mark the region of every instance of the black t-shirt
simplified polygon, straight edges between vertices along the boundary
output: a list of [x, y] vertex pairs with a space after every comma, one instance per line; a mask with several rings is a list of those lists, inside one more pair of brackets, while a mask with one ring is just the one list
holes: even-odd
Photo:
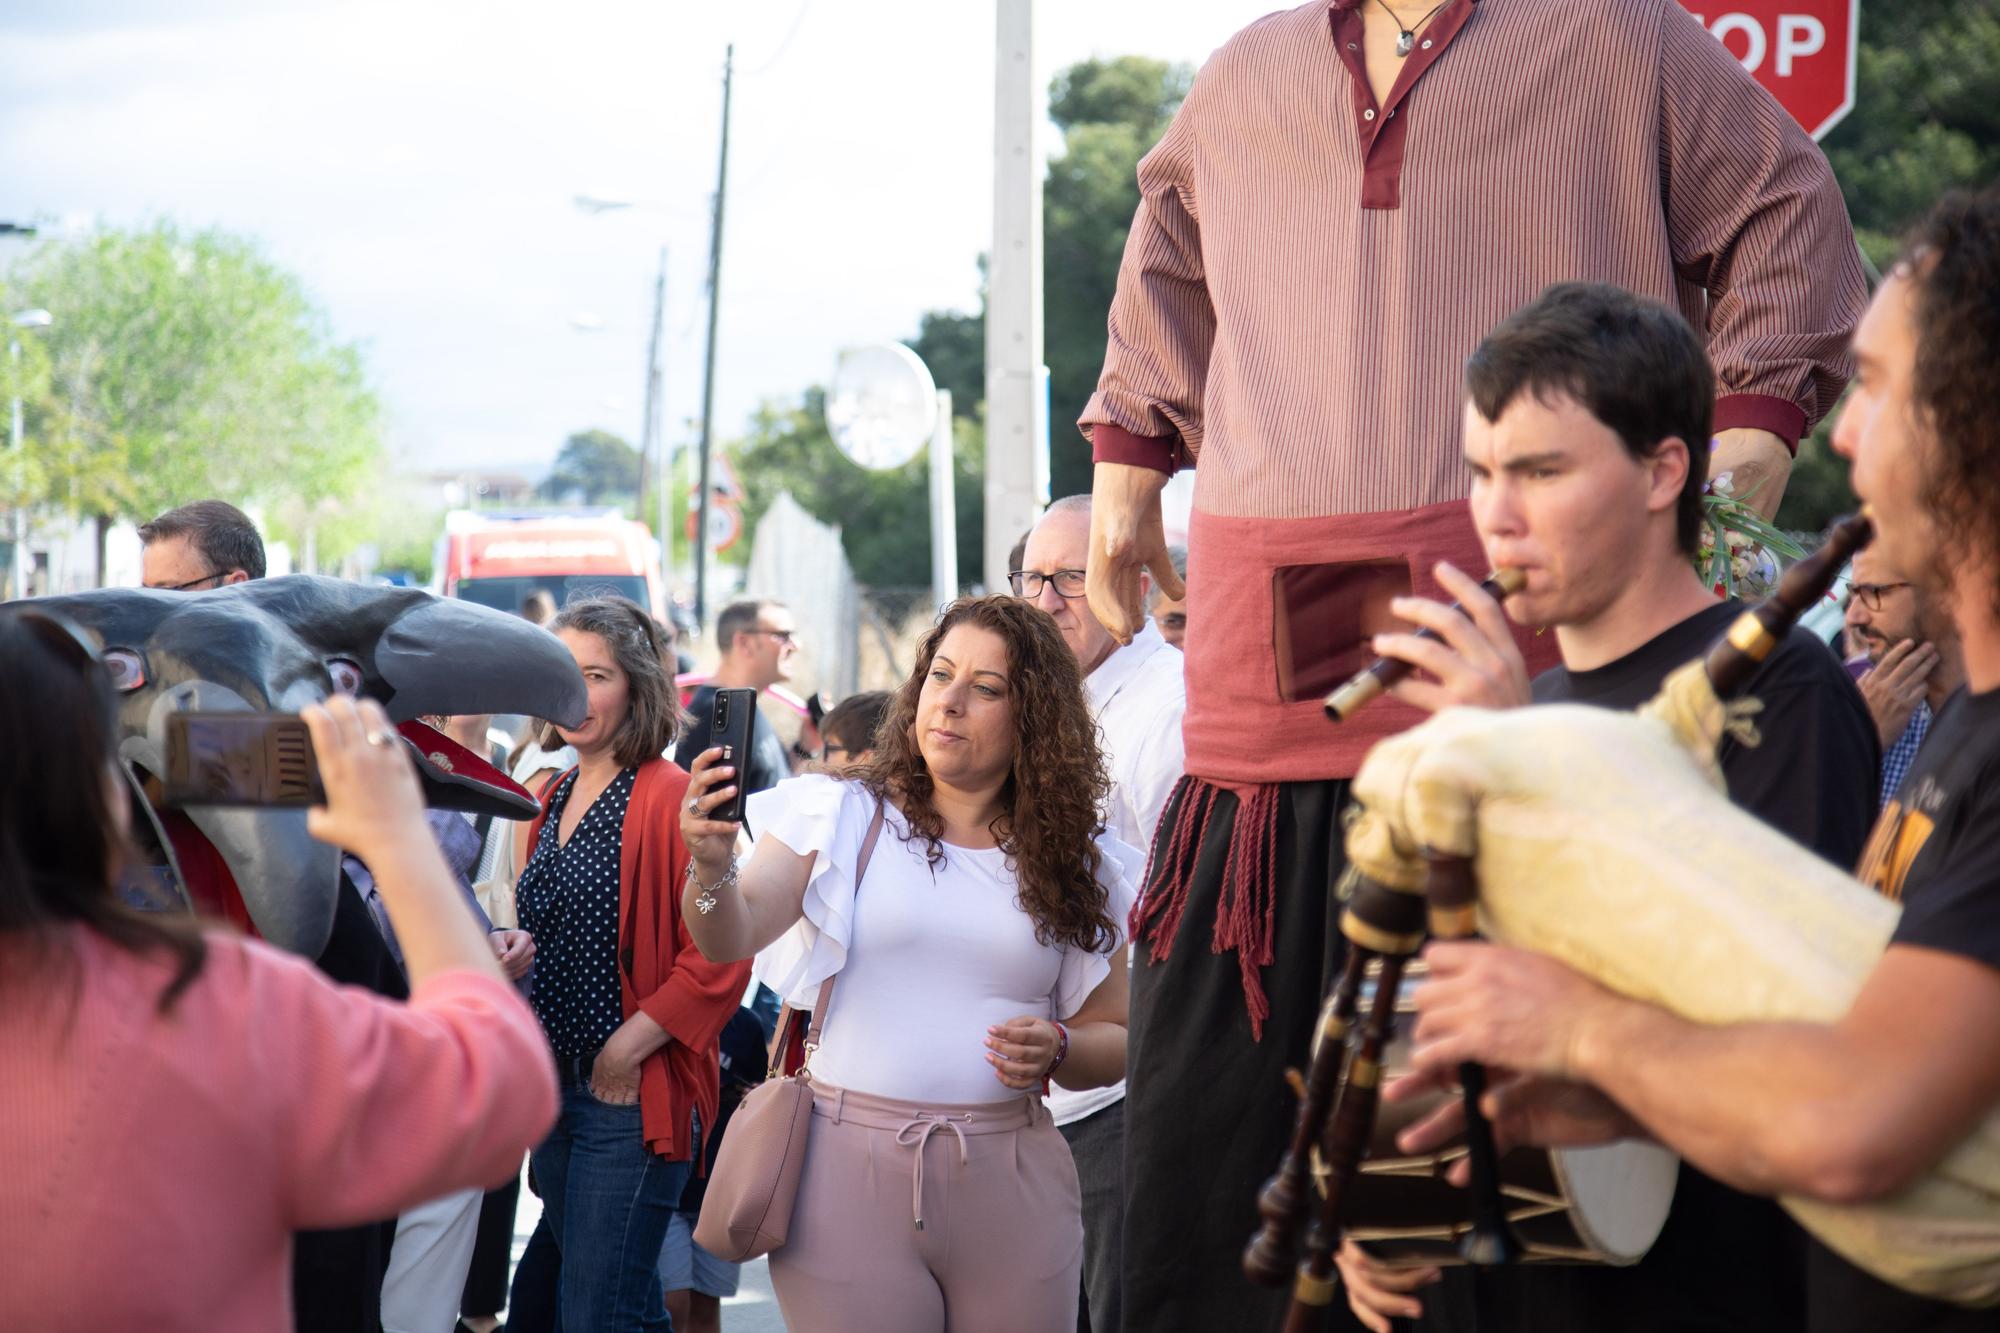
[[[1727, 737], [1717, 750], [1731, 801], [1839, 867], [1855, 867], [1875, 819], [1881, 747], [1862, 696], [1843, 666], [1811, 632], [1796, 628], [1752, 677], [1745, 694], [1764, 703], [1756, 720], [1763, 742], [1753, 748]], [[1559, 666], [1537, 677], [1532, 687], [1536, 702], [1574, 702], [1630, 711], [1653, 698], [1666, 674], [1704, 654], [1743, 610], [1741, 602], [1720, 602], [1668, 629], [1625, 657], [1594, 670], [1573, 672]]]
[[[791, 775], [785, 745], [762, 715], [761, 707], [752, 723], [750, 751], [743, 773], [743, 789], [746, 796], [771, 788]], [[688, 769], [701, 753], [714, 745], [712, 722], [715, 685], [702, 685], [695, 690], [688, 704], [688, 730], [673, 750], [674, 761]]]
[[[1897, 797], [1886, 806], [1862, 862], [1861, 878], [1905, 906], [1891, 943], [1915, 945], [1957, 954], [2000, 969], [2000, 690], [1972, 696], [1961, 690], [1941, 707]], [[1809, 1263], [1814, 1333], [1968, 1333], [2000, 1329], [2000, 1312], [1970, 1310], [1914, 1296], [1873, 1277], [1814, 1242]]]
[[[1448, 1269], [1443, 1282], [1425, 1291], [1423, 1328], [1517, 1333], [1783, 1333], [1806, 1328], [1806, 1235], [1775, 1202], [1734, 1191], [1683, 1162], [1669, 1218], [1649, 1254], [1633, 1266], [1544, 1266], [1487, 1271]], [[1879, 742], [1857, 686], [1825, 646], [1807, 631], [1795, 630], [1753, 676], [1745, 692], [1765, 703], [1757, 718], [1762, 741], [1754, 748], [1726, 739], [1717, 754], [1732, 802], [1838, 865], [1855, 865], [1875, 814]], [[1734, 602], [1717, 604], [1671, 627], [1623, 658], [1589, 671], [1553, 668], [1533, 681], [1534, 700], [1632, 710], [1655, 696], [1665, 675], [1704, 654], [1743, 608]]]

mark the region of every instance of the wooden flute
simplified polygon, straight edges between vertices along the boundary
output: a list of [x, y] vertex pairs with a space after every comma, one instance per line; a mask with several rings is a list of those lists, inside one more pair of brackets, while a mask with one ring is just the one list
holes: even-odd
[[[1326, 696], [1323, 706], [1329, 718], [1337, 722], [1344, 720], [1415, 670], [1411, 663], [1391, 657], [1381, 657]], [[1498, 601], [1522, 591], [1526, 581], [1526, 573], [1514, 567], [1494, 570], [1480, 585], [1481, 589]], [[1441, 637], [1428, 627], [1417, 631], [1417, 637], [1434, 640]], [[1451, 610], [1463, 612], [1462, 604], [1453, 602]]]

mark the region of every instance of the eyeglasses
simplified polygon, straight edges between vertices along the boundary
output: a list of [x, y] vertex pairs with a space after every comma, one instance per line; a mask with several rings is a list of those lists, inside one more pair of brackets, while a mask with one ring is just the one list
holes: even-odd
[[751, 632], [772, 637], [783, 644], [789, 644], [793, 642], [795, 637], [795, 632], [791, 630], [779, 630], [760, 628]]
[[164, 591], [181, 591], [192, 590], [201, 584], [213, 582], [225, 578], [225, 574], [217, 572], [181, 583], [173, 585], [149, 585], [149, 590]]
[[822, 763], [829, 763], [834, 762], [833, 757], [836, 753], [841, 754], [860, 753], [855, 748], [829, 742], [822, 747], [819, 757]]
[[1911, 586], [1908, 582], [1893, 582], [1880, 584], [1851, 584], [1850, 591], [1853, 599], [1859, 601], [1868, 611], [1877, 612], [1882, 611], [1882, 601], [1884, 593]]
[[1062, 569], [1049, 574], [1031, 570], [1016, 570], [1009, 573], [1009, 583], [1015, 595], [1031, 600], [1039, 597], [1045, 585], [1052, 583], [1058, 595], [1066, 599], [1072, 599], [1084, 596], [1086, 588], [1086, 571], [1078, 569]]

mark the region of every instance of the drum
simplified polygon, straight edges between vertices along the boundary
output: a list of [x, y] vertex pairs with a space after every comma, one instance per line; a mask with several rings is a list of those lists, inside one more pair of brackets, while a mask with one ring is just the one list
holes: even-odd
[[[1500, 1160], [1501, 1188], [1509, 1221], [1523, 1248], [1520, 1262], [1635, 1264], [1659, 1235], [1672, 1201], [1680, 1161], [1675, 1154], [1653, 1143], [1623, 1142], [1585, 1149], [1514, 1149]], [[1458, 1264], [1458, 1244], [1471, 1225], [1468, 1191], [1448, 1183], [1445, 1175], [1467, 1152], [1462, 1142], [1425, 1156], [1400, 1153], [1394, 1141], [1402, 1131], [1437, 1108], [1441, 1096], [1405, 1103], [1381, 1103], [1369, 1152], [1350, 1191], [1345, 1233], [1392, 1266], [1409, 1267]], [[1411, 1070], [1410, 1037], [1415, 1015], [1411, 994], [1428, 972], [1420, 960], [1407, 965], [1399, 991], [1395, 1032], [1384, 1056], [1385, 1080]], [[1361, 1009], [1367, 1011], [1380, 966], [1371, 965]]]

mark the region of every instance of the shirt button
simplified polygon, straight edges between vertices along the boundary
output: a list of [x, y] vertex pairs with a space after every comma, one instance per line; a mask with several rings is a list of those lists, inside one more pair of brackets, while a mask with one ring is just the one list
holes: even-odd
[[1353, 42], [1348, 42], [1347, 47], [1350, 51], [1359, 49], [1358, 48], [1357, 44]]
[[1421, 49], [1427, 50], [1432, 48], [1434, 42], [1430, 39], [1425, 39], [1421, 44]]
[[1372, 122], [1376, 117], [1376, 109], [1370, 108], [1363, 111], [1364, 120]]

